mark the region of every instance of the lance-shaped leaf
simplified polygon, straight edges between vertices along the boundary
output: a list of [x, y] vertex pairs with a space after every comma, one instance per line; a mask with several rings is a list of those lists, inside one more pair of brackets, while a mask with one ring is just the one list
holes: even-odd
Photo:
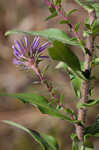
[[63, 68], [69, 71], [76, 76], [77, 76], [82, 79], [85, 80], [86, 80], [86, 79], [81, 70], [81, 66], [78, 58], [71, 50], [68, 46], [58, 41], [54, 41], [56, 42], [53, 42], [53, 47], [49, 48], [48, 50], [50, 57], [54, 60], [61, 61], [56, 68], [58, 69], [59, 68]]
[[50, 13], [52, 14], [45, 19], [47, 22], [48, 20], [53, 18], [57, 16], [58, 16], [58, 14], [55, 8], [53, 7], [49, 7], [49, 9]]
[[80, 28], [81, 22], [78, 22], [75, 26], [74, 28], [75, 32], [78, 32], [79, 28]]
[[96, 15], [99, 16], [99, 2], [98, 1], [86, 0], [87, 1], [79, 0], [74, 0], [86, 10], [90, 12], [91, 10], [95, 10], [96, 11]]
[[86, 0], [86, 2], [90, 4], [95, 10], [96, 11], [96, 15], [99, 16], [99, 1], [98, 0], [92, 1], [94, 0]]
[[71, 50], [67, 45], [62, 43], [58, 41], [54, 41], [56, 42], [53, 42], [53, 47], [52, 47], [48, 49], [49, 55], [53, 60], [61, 61], [61, 63], [59, 66], [56, 67], [59, 68], [60, 65], [60, 69], [61, 67], [62, 69], [62, 66], [71, 72], [72, 72], [72, 74], [76, 75], [81, 78], [81, 79], [86, 80], [86, 78], [83, 74], [81, 70], [81, 66], [78, 58]]
[[[74, 71], [68, 66], [67, 65], [67, 64], [63, 62], [59, 62], [55, 68], [57, 69], [61, 69], [62, 67], [66, 72], [67, 70], [68, 74], [72, 74], [71, 75], [81, 79], [86, 80], [86, 79], [82, 73], [83, 72], [78, 71]], [[82, 64], [81, 66], [81, 67], [83, 71]], [[80, 83], [78, 86], [79, 87]], [[78, 88], [78, 89], [79, 89], [80, 88]]]
[[56, 11], [54, 12], [44, 20], [47, 21], [48, 21], [48, 20], [53, 18], [59, 15], [58, 14]]
[[80, 101], [77, 105], [78, 108], [89, 107], [91, 107], [97, 104], [99, 104], [99, 99], [95, 99], [97, 100], [90, 100], [86, 103], [80, 103]]
[[60, 24], [69, 24], [69, 20], [62, 20], [61, 19]]
[[85, 10], [89, 11], [93, 10], [93, 6], [89, 3], [91, 2], [85, 2], [82, 0], [75, 0], [78, 4], [82, 6]]
[[18, 128], [28, 133], [36, 142], [40, 144], [43, 150], [59, 150], [58, 144], [57, 143], [55, 139], [51, 136], [44, 134], [42, 134], [34, 130], [33, 130], [26, 128], [23, 126], [17, 123], [11, 121], [5, 120], [2, 121], [2, 122], [7, 124]]
[[6, 36], [10, 34], [14, 34], [16, 33], [20, 34], [18, 33], [23, 34], [34, 35], [38, 35], [46, 38], [52, 41], [56, 41], [57, 40], [62, 42], [63, 43], [64, 43], [72, 45], [78, 45], [80, 44], [76, 41], [72, 41], [72, 37], [71, 39], [64, 31], [54, 28], [49, 28], [51, 29], [48, 29], [40, 31], [23, 31], [11, 30], [5, 33]]
[[81, 90], [80, 92], [81, 86], [81, 79], [77, 76], [75, 76], [71, 74], [69, 75], [70, 77], [71, 83], [75, 93], [75, 97], [76, 96], [80, 98], [81, 94]]
[[91, 34], [94, 36], [99, 35], [99, 18], [98, 18], [92, 23], [91, 28]]
[[32, 105], [37, 106], [42, 113], [47, 114], [51, 116], [60, 118], [61, 119], [66, 120], [72, 123], [77, 123], [78, 121], [76, 120], [72, 121], [72, 119], [68, 117], [61, 113], [50, 105], [47, 99], [43, 96], [41, 96], [37, 94], [33, 94], [27, 93], [29, 94], [25, 93], [18, 93], [14, 94], [0, 94], [0, 96], [8, 96], [16, 98], [25, 103], [28, 103]]
[[81, 93], [80, 89], [81, 87], [81, 77], [79, 77], [79, 75], [74, 73], [74, 72], [69, 69], [71, 68], [68, 68], [68, 67], [65, 63], [61, 62], [60, 61], [56, 67], [56, 69], [58, 69], [62, 68], [66, 70], [69, 75], [73, 89], [74, 89], [75, 96], [79, 97], [80, 99]]
[[52, 59], [59, 61], [61, 61], [65, 62], [68, 66], [74, 70], [78, 70], [81, 71], [79, 59], [77, 57], [71, 50], [70, 48], [61, 42], [57, 41], [56, 41], [54, 42], [53, 43], [53, 47], [52, 47], [48, 49], [49, 55], [50, 55]]
[[69, 11], [68, 10], [67, 15], [68, 17], [75, 12], [79, 10], [77, 9], [73, 9]]

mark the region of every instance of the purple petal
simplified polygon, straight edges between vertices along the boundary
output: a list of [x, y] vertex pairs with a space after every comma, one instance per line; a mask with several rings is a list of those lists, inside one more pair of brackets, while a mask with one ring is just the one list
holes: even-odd
[[17, 40], [14, 40], [15, 45], [16, 44], [20, 51], [21, 53], [23, 50], [23, 49]]
[[40, 42], [40, 38], [39, 37], [35, 37], [32, 44], [31, 43], [31, 48], [33, 51], [35, 53], [38, 46], [39, 46]]
[[33, 47], [37, 39], [37, 37], [35, 37], [31, 45], [31, 49], [33, 49]]
[[39, 58], [49, 58], [49, 56], [39, 56]]
[[24, 37], [25, 42], [26, 46], [26, 48], [29, 48], [28, 40], [27, 37]]
[[13, 51], [14, 56], [18, 58], [22, 55], [14, 45], [12, 45]]
[[49, 42], [47, 42], [43, 44], [38, 50], [39, 54], [41, 52], [49, 46]]
[[20, 65], [23, 63], [21, 61], [17, 59], [13, 59], [13, 64]]
[[25, 50], [25, 48], [24, 44], [20, 39], [19, 41], [20, 43]]
[[22, 52], [25, 53], [25, 49], [26, 49], [23, 42], [20, 40], [19, 41], [22, 47]]

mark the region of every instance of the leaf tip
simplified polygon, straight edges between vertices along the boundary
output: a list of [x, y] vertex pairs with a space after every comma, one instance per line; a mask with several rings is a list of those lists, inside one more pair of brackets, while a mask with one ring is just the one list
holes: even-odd
[[8, 31], [7, 32], [6, 31], [4, 35], [7, 36], [11, 33]]

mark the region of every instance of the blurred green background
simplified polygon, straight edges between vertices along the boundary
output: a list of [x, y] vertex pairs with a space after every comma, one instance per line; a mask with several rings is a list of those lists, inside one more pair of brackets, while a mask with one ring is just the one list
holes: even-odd
[[[15, 66], [12, 62], [13, 56], [11, 47], [14, 39], [22, 39], [22, 35], [11, 35], [5, 38], [4, 33], [8, 30], [16, 29], [27, 30], [40, 30], [52, 27], [56, 27], [64, 30], [65, 31], [69, 32], [67, 25], [60, 25], [59, 22], [60, 16], [47, 22], [43, 21], [49, 14], [48, 9], [43, 0], [0, 0], [0, 92], [14, 93], [17, 92], [30, 92], [39, 93], [42, 95], [48, 96], [47, 88], [43, 87], [39, 83], [35, 85], [35, 81], [38, 81], [38, 78], [30, 72], [25, 72], [20, 68]], [[40, 131], [40, 132], [49, 134], [55, 137], [59, 144], [61, 150], [71, 150], [71, 142], [70, 137], [71, 133], [75, 131], [72, 125], [62, 120], [45, 115], [41, 114], [37, 109], [32, 107], [29, 105], [20, 103], [20, 102], [8, 97], [0, 97], [0, 120], [9, 120], [14, 121], [23, 125], [26, 127]], [[0, 122], [0, 150], [41, 150], [40, 146], [27, 134], [20, 130], [4, 124]], [[77, 102], [70, 84], [68, 75], [64, 71], [60, 70], [54, 70], [56, 63], [50, 60], [45, 62], [41, 64], [41, 69], [48, 64], [50, 64], [50, 68], [47, 74], [47, 78], [52, 82], [54, 87], [56, 87], [59, 93], [65, 93], [65, 106], [70, 108], [71, 106], [77, 113], [76, 106], [76, 102]], [[82, 22], [80, 29], [80, 34], [82, 33], [82, 29], [84, 26], [84, 19], [89, 16], [85, 10], [79, 6], [72, 0], [63, 0], [63, 6], [67, 11], [71, 9], [78, 8], [78, 12], [76, 12], [71, 16], [71, 20], [73, 24], [77, 24], [78, 20]], [[99, 104], [97, 106], [88, 110], [87, 115], [88, 113], [87, 120], [87, 124], [91, 124], [95, 119], [97, 113], [99, 113]], [[95, 89], [96, 97], [99, 97], [99, 66], [94, 69], [95, 78], [96, 76]], [[83, 60], [83, 55], [81, 50], [75, 47], [71, 49], [79, 56], [80, 60]], [[99, 139], [94, 139], [95, 150], [99, 149]], [[33, 39], [33, 36], [28, 38]], [[98, 37], [96, 41], [98, 44]]]

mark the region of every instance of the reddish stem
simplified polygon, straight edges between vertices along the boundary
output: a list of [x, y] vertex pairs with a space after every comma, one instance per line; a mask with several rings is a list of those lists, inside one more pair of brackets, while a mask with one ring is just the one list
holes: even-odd
[[[65, 19], [63, 20], [68, 20], [68, 19], [65, 15], [65, 11], [63, 9], [61, 5], [55, 5], [50, 2], [47, 0], [45, 0], [45, 3], [50, 7], [52, 7], [56, 9], [60, 16], [61, 16]], [[69, 28], [71, 29], [77, 39], [80, 40], [80, 38], [79, 33], [75, 32], [74, 28], [72, 24], [73, 23], [68, 23]]]

